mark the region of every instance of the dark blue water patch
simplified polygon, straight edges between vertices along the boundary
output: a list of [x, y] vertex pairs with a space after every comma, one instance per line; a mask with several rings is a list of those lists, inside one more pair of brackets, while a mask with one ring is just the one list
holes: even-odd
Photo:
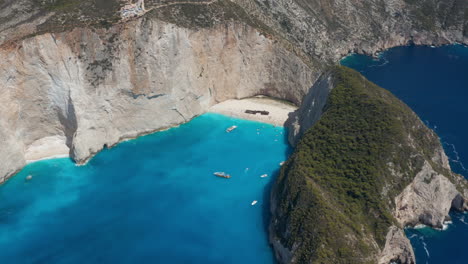
[[[468, 231], [468, 215], [466, 214], [455, 212], [451, 212], [452, 223], [448, 224], [446, 230], [436, 230], [428, 227], [424, 227], [416, 229], [405, 229], [406, 233], [412, 244], [415, 248], [415, 252], [418, 263], [437, 263], [460, 264], [467, 264], [466, 242], [465, 238], [467, 237]], [[460, 235], [461, 233], [465, 235]]]
[[[360, 55], [349, 56], [342, 60], [342, 64], [357, 70], [370, 80], [389, 90], [411, 107], [429, 127], [435, 130], [440, 137], [445, 150], [449, 157], [452, 169], [456, 172], [468, 177], [468, 109], [467, 105], [468, 97], [468, 47], [460, 45], [451, 45], [436, 48], [425, 46], [419, 46], [397, 47], [382, 53], [376, 58]], [[453, 224], [450, 224], [446, 231], [438, 231], [427, 228], [423, 229], [410, 229], [406, 231], [414, 247], [418, 263], [468, 263], [468, 251], [463, 249], [468, 239], [468, 223], [465, 219], [466, 215], [452, 212]]]
[[[182, 126], [122, 143], [97, 155], [86, 166], [76, 166], [68, 159], [57, 159], [37, 162], [29, 165], [0, 188], [0, 263], [239, 263], [274, 263], [273, 253], [268, 243], [267, 229], [270, 186], [277, 174], [280, 162], [284, 161], [290, 152], [285, 136], [285, 128], [212, 114], [206, 114]], [[217, 178], [212, 173], [216, 171], [223, 171], [232, 175], [231, 179]], [[236, 124], [238, 129], [226, 134], [225, 128]], [[27, 175], [32, 175], [32, 180], [25, 180]], [[267, 178], [260, 178], [261, 174], [268, 174]], [[255, 206], [250, 205], [255, 200], [259, 201]]]

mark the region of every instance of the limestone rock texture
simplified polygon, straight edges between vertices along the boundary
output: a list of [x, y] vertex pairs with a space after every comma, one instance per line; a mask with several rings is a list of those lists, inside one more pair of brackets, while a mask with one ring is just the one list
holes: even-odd
[[433, 0], [382, 0], [362, 1], [344, 0], [332, 1], [310, 0], [235, 0], [239, 5], [262, 21], [273, 30], [308, 54], [322, 60], [337, 61], [343, 56], [351, 52], [363, 53], [372, 55], [380, 51], [396, 46], [406, 45], [409, 43], [431, 45], [438, 45], [452, 43], [468, 43], [468, 24], [466, 15], [468, 8], [468, 3], [463, 0], [451, 0], [447, 1]]
[[392, 262], [396, 263], [400, 263], [415, 264], [415, 255], [409, 240], [405, 235], [402, 229], [395, 226], [390, 227], [386, 237], [386, 243], [382, 253], [381, 257], [378, 261], [379, 264], [387, 264]]
[[[82, 164], [103, 148], [112, 146], [125, 139], [175, 126], [205, 112], [216, 103], [231, 99], [240, 99], [257, 95], [264, 95], [291, 101], [300, 107], [286, 124], [290, 129], [289, 141], [295, 145], [307, 130], [320, 120], [329, 95], [336, 84], [327, 69], [351, 52], [370, 54], [398, 45], [417, 44], [439, 45], [453, 43], [468, 43], [467, 0], [461, 0], [241, 0], [145, 0], [146, 15], [132, 20], [121, 22], [118, 10], [129, 1], [111, 0], [0, 0], [0, 183], [20, 170], [28, 161], [41, 158], [41, 151], [56, 155], [68, 152], [75, 162]], [[414, 255], [402, 231], [403, 226], [421, 223], [440, 228], [450, 208], [466, 211], [468, 192], [465, 179], [451, 172], [442, 148], [438, 144], [431, 146], [431, 157], [416, 165], [411, 179], [394, 198], [391, 215], [398, 221], [388, 229], [385, 247], [369, 242], [374, 251], [370, 261], [414, 263]], [[294, 251], [300, 245], [286, 246], [283, 240], [271, 240], [281, 263], [294, 262]], [[406, 176], [395, 164], [390, 162], [387, 167], [396, 180]], [[419, 138], [409, 137], [408, 141], [418, 145]], [[438, 137], [432, 132], [426, 132], [433, 141]], [[381, 191], [386, 195], [390, 189], [389, 185]]]
[[[311, 86], [312, 93], [322, 93], [321, 88], [326, 81], [315, 83], [325, 68], [350, 52], [372, 53], [389, 47], [411, 43], [426, 44], [467, 43], [466, 1], [405, 0], [375, 1], [232, 0], [204, 1], [146, 0], [145, 5], [148, 12], [145, 16], [126, 22], [119, 21], [118, 11], [125, 1], [91, 1], [1, 0], [0, 5], [0, 77], [1, 83], [0, 130], [0, 157], [4, 158], [0, 171], [0, 182], [24, 166], [26, 152], [32, 144], [46, 141], [41, 139], [49, 137], [62, 138], [72, 157], [77, 163], [82, 163], [105, 146], [112, 146], [120, 140], [176, 125], [206, 111], [214, 102], [257, 95], [267, 95], [291, 101], [299, 105], [313, 103], [319, 107], [323, 104], [326, 91], [315, 101], [304, 97]], [[302, 118], [313, 123], [317, 116]]]
[[28, 147], [41, 139], [55, 136], [65, 138], [64, 143], [70, 150], [71, 157], [78, 163], [83, 163], [104, 147], [110, 147], [123, 139], [175, 126], [205, 112], [212, 104], [233, 98], [237, 99], [262, 94], [299, 101], [313, 82], [314, 75], [304, 63], [290, 52], [250, 27], [236, 23], [195, 31], [157, 20], [138, 20], [109, 29], [94, 30], [86, 28], [77, 28], [70, 32], [42, 34], [0, 49], [0, 132], [2, 165], [0, 171], [2, 181], [24, 166]]

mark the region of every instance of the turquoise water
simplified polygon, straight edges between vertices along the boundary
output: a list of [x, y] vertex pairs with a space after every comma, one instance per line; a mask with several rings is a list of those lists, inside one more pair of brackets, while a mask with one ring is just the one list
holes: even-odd
[[[389, 90], [406, 103], [417, 113], [426, 124], [437, 132], [450, 159], [452, 168], [456, 172], [468, 177], [468, 109], [467, 105], [468, 95], [468, 47], [460, 45], [452, 45], [435, 48], [425, 46], [417, 47], [413, 46], [393, 48], [381, 54], [378, 59], [360, 55], [349, 56], [343, 60], [342, 64], [358, 70], [370, 80]], [[439, 264], [459, 264], [468, 263], [468, 251], [465, 246], [468, 241], [468, 214], [452, 212], [453, 223], [449, 225], [446, 231], [438, 231], [427, 228], [417, 229], [410, 229], [406, 232], [414, 247], [418, 263]]]
[[[284, 136], [284, 129], [265, 124], [235, 119], [215, 114], [205, 114], [182, 126], [122, 143], [97, 155], [86, 166], [76, 166], [68, 159], [57, 159], [37, 162], [29, 165], [0, 188], [0, 263], [222, 263], [274, 263], [274, 256], [267, 239], [268, 205], [270, 186], [279, 167], [280, 162], [285, 160], [290, 151]], [[217, 178], [212, 173], [216, 171], [224, 171], [232, 175], [231, 179]], [[225, 128], [235, 124], [239, 128], [227, 134]], [[33, 175], [32, 181], [25, 180], [27, 175]], [[270, 175], [264, 179], [259, 177], [264, 173]], [[252, 200], [258, 200], [257, 205], [251, 206]]]

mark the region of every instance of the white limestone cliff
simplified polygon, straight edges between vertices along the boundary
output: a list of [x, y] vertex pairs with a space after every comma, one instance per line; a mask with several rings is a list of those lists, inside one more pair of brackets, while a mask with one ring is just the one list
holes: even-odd
[[204, 30], [190, 30], [157, 20], [137, 20], [108, 30], [76, 29], [70, 32], [39, 35], [0, 49], [0, 132], [2, 165], [0, 169], [0, 182], [12, 175], [26, 163], [28, 149], [39, 141], [52, 137], [63, 138], [72, 158], [78, 163], [83, 163], [105, 146], [111, 146], [124, 139], [177, 125], [205, 112], [214, 103], [234, 98], [241, 98], [262, 94], [299, 101], [314, 81], [314, 77], [308, 66], [290, 52], [252, 28], [236, 23]]

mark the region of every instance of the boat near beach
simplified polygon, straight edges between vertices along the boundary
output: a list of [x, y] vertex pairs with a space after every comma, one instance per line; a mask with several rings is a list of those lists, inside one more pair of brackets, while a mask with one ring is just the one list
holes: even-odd
[[214, 175], [218, 177], [225, 178], [227, 178], [228, 179], [232, 177], [230, 175], [223, 172], [215, 172]]
[[227, 134], [228, 133], [232, 131], [238, 127], [234, 125], [226, 129]]
[[264, 174], [259, 177], [263, 178], [268, 177], [268, 174]]

